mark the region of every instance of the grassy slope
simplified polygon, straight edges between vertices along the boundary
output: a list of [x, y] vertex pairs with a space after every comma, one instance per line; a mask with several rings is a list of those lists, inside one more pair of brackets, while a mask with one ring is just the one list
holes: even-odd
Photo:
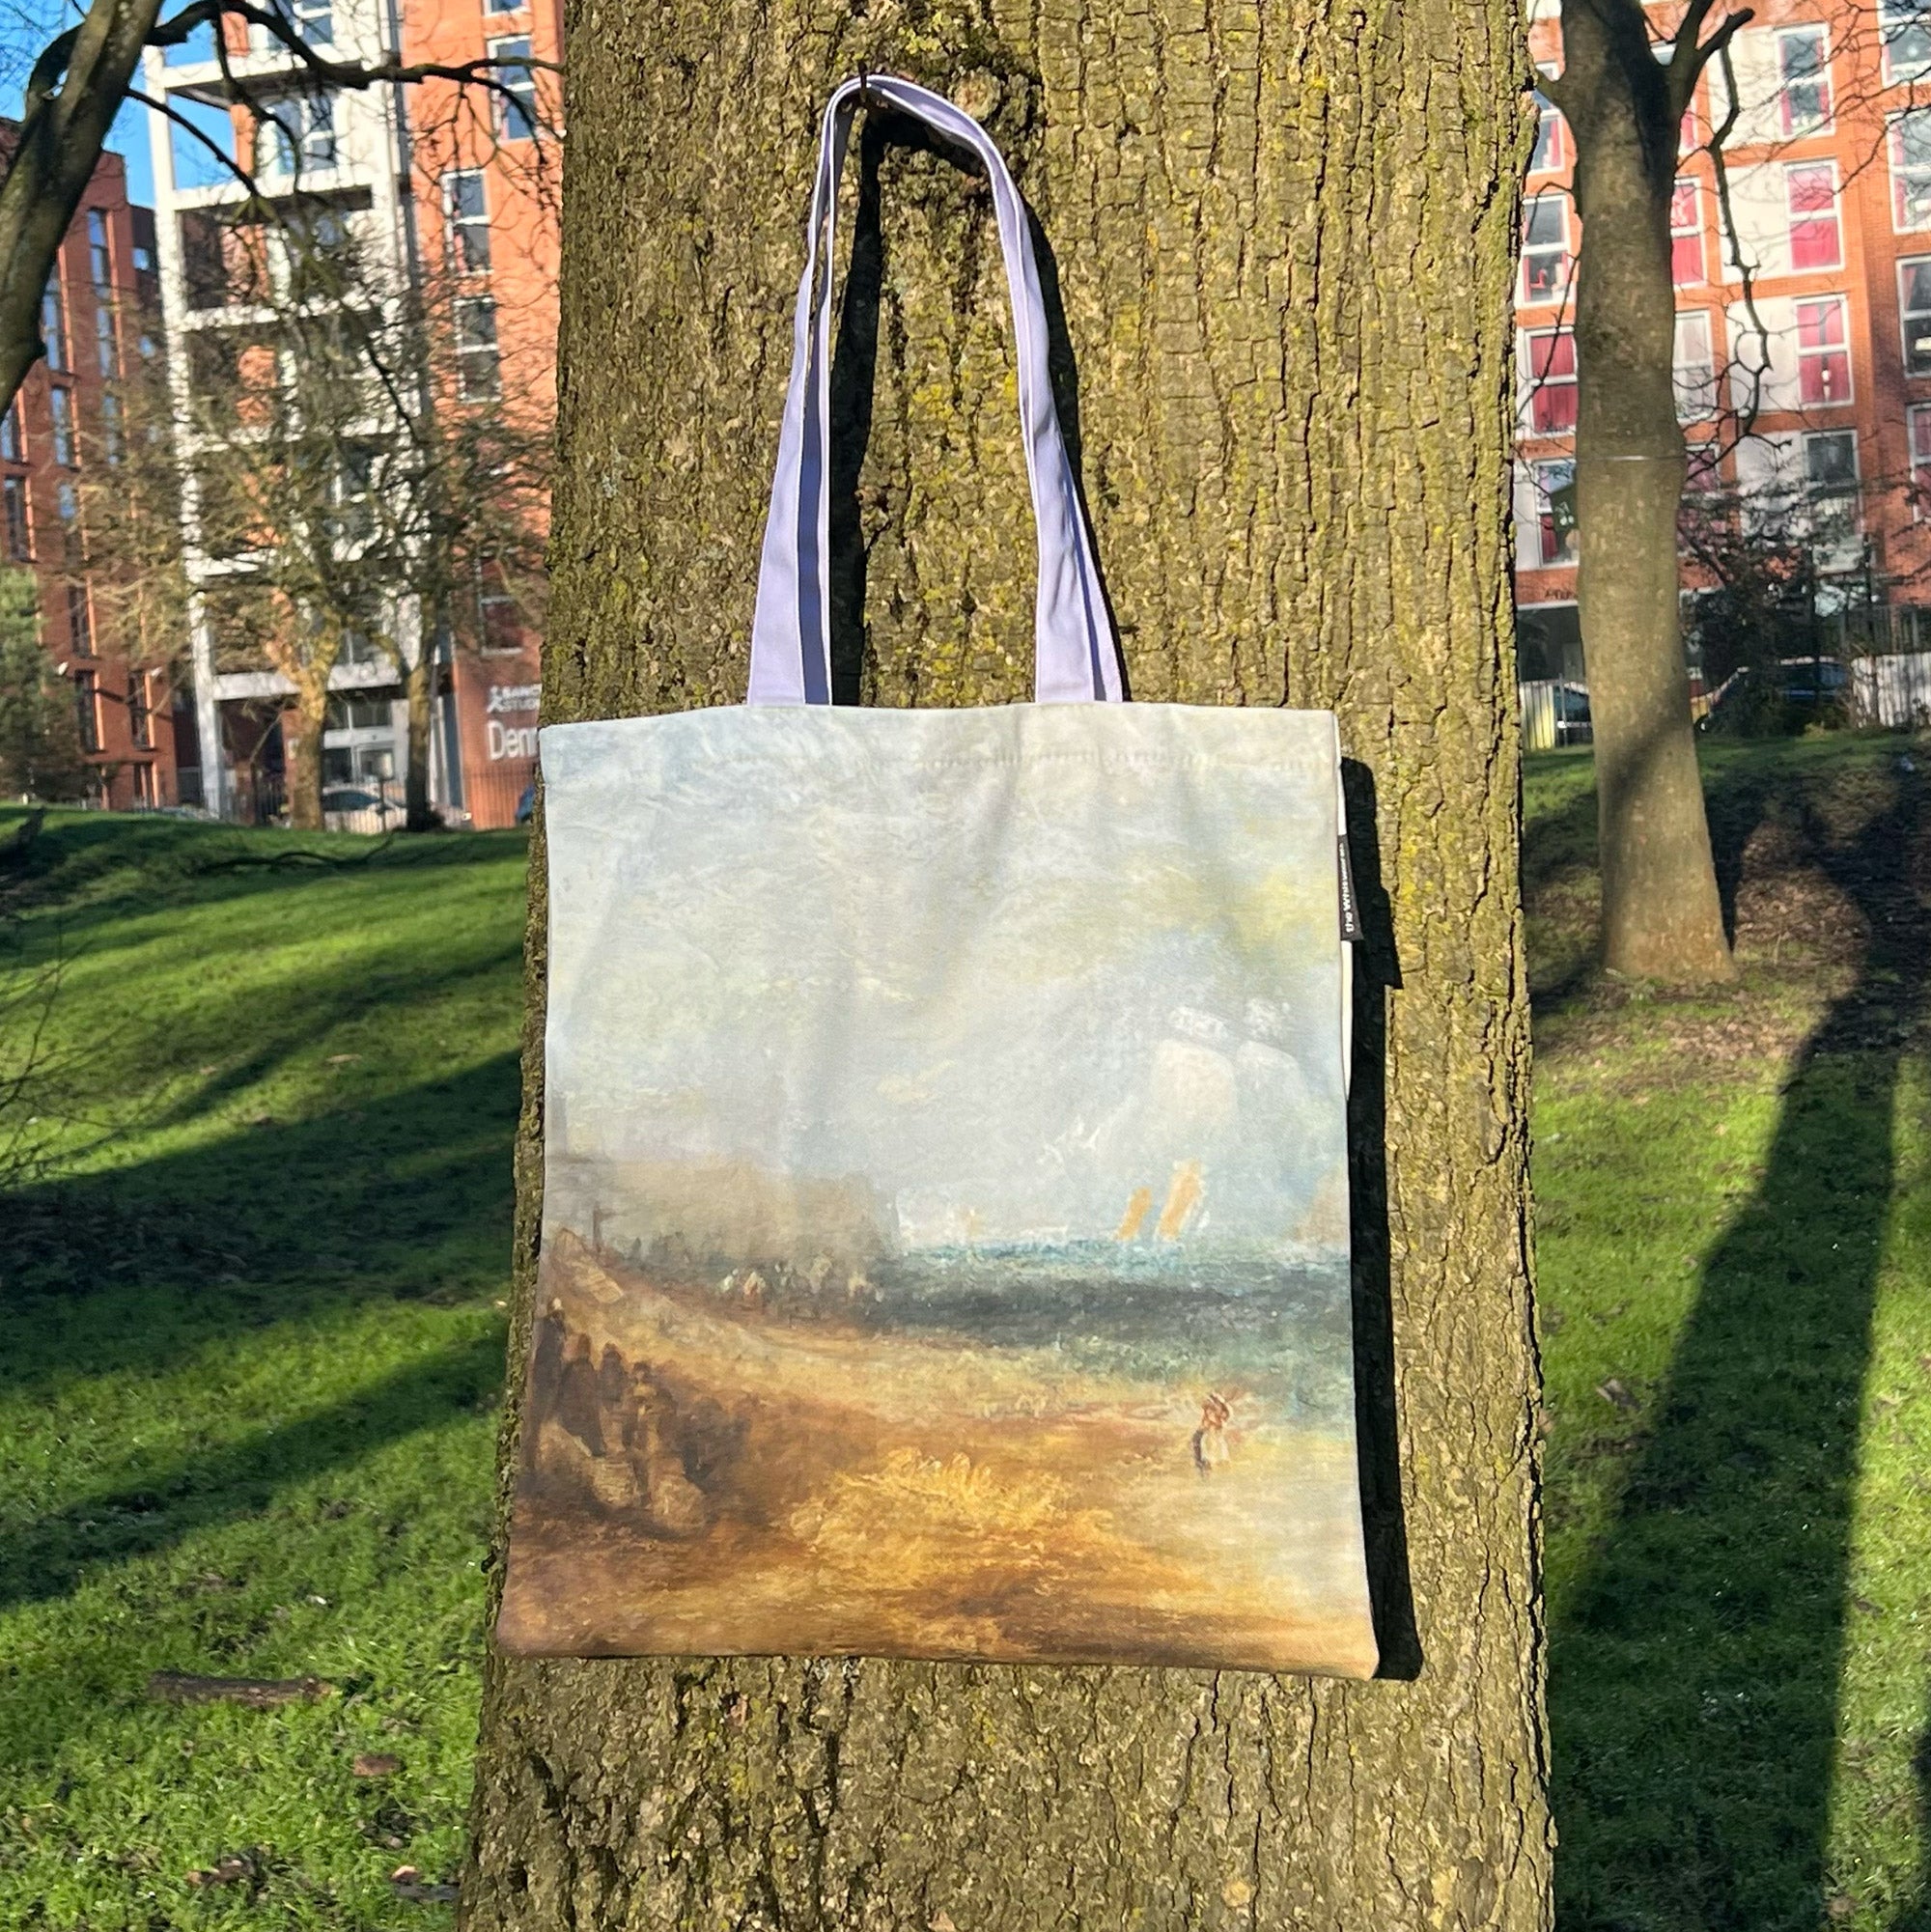
[[[69, 1179], [8, 1202], [0, 1329], [0, 1925], [106, 1928], [231, 1922], [361, 1928], [436, 1922], [447, 1911], [396, 1898], [386, 1875], [406, 1861], [434, 1880], [457, 1865], [477, 1693], [482, 1533], [502, 1348], [522, 838], [455, 839], [352, 870], [201, 869], [210, 859], [286, 851], [287, 836], [71, 817], [53, 822], [24, 929], [29, 954], [70, 956], [58, 1028], [83, 1050], [86, 1097], [123, 1131]], [[279, 1712], [161, 1706], [143, 1695], [154, 1669], [331, 1679], [337, 1695]], [[184, 1873], [245, 1855], [259, 1875], [196, 1895]], [[392, 1779], [354, 1779], [356, 1751], [399, 1756]], [[341, 854], [362, 842], [307, 840]]]
[[[79, 818], [59, 823], [26, 933], [73, 953], [62, 1023], [94, 1050], [86, 1083], [125, 1130], [68, 1182], [7, 1204], [0, 1392], [0, 1924], [93, 1928], [245, 1924], [380, 1928], [438, 1922], [445, 1910], [394, 1898], [385, 1874], [403, 1861], [439, 1877], [457, 1862], [481, 1641], [479, 1559], [507, 1238], [520, 845], [506, 838], [442, 842], [350, 872], [198, 870], [210, 855], [285, 851], [287, 837]], [[1917, 1749], [1931, 1674], [1931, 1082], [1923, 1026], [1927, 797], [1892, 741], [1717, 749], [1710, 770], [1722, 870], [1736, 897], [1747, 991], [1734, 1000], [1671, 1000], [1607, 989], [1587, 971], [1592, 806], [1586, 759], [1540, 760], [1526, 784], [1538, 1015], [1537, 1185], [1550, 1408], [1549, 1579], [1563, 1932], [1767, 1932], [1829, 1922], [1903, 1932], [1927, 1925]], [[333, 1679], [335, 1698], [277, 1714], [152, 1705], [141, 1689], [154, 1667]], [[258, 1878], [197, 1893], [182, 1873], [251, 1852]], [[351, 1778], [356, 1750], [393, 1751], [404, 1769], [384, 1784]]]
[[1931, 1680], [1931, 1190], [1925, 998], [1931, 963], [1931, 793], [1897, 740], [1717, 747], [1707, 762], [1720, 872], [1734, 897], [1744, 991], [1731, 999], [1666, 999], [1605, 985], [1588, 973], [1590, 775], [1586, 759], [1548, 758], [1530, 772], [1528, 873], [1539, 996], [1535, 1169], [1550, 1429], [1546, 1516], [1560, 1922], [1567, 1932], [1766, 1932], [1833, 1923], [1901, 1931], [1927, 1921], [1917, 1750]]

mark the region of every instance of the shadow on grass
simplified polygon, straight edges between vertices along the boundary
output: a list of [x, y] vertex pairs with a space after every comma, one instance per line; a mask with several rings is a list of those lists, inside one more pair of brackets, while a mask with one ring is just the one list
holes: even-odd
[[494, 1330], [395, 1371], [288, 1425], [264, 1427], [209, 1452], [167, 1458], [134, 1457], [124, 1464], [113, 1486], [98, 1489], [14, 1531], [0, 1533], [0, 1609], [68, 1594], [96, 1563], [118, 1563], [155, 1554], [205, 1528], [261, 1511], [281, 1489], [355, 1462], [395, 1441], [445, 1422], [455, 1414], [474, 1409], [500, 1387], [503, 1372], [503, 1336]]
[[466, 1299], [492, 1289], [504, 1276], [512, 1209], [511, 1145], [519, 1091], [517, 1056], [507, 1052], [457, 1075], [366, 1100], [357, 1109], [262, 1128], [136, 1164], [25, 1188], [7, 1196], [7, 1294], [0, 1305], [0, 1386], [33, 1389], [78, 1375], [161, 1371], [240, 1331], [326, 1315], [331, 1307], [374, 1300]]
[[1714, 1252], [1594, 1568], [1552, 1637], [1552, 1727], [1564, 1856], [1557, 1863], [1558, 1916], [1567, 1932], [1815, 1932], [1827, 1903], [1825, 1856], [1861, 1414], [1882, 1233], [1893, 1183], [1893, 1109], [1901, 1057], [1931, 948], [1931, 918], [1913, 886], [1928, 815], [1924, 785], [1912, 779], [1890, 810], [1840, 846], [1808, 814], [1805, 829], [1825, 871], [1864, 915], [1869, 935], [1857, 985], [1831, 1007], [1792, 1072], [1759, 1185]]

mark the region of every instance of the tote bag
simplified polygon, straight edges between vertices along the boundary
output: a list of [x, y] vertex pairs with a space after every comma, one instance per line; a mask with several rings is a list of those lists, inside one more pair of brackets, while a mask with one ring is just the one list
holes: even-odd
[[994, 145], [960, 109], [906, 82], [870, 78], [863, 89], [977, 156], [991, 179], [1010, 292], [1039, 557], [1035, 705], [915, 712], [831, 706], [826, 608], [831, 223], [857, 82], [827, 107], [754, 625], [746, 706], [551, 728], [541, 733], [550, 900], [542, 1257], [499, 1641], [516, 1652], [561, 1654], [835, 1654], [1234, 1666], [1367, 1675], [1374, 1666], [1355, 1444], [1344, 1107], [1347, 1005], [1335, 722], [1329, 714], [1130, 704], [1048, 381], [1046, 322], [1021, 201]]

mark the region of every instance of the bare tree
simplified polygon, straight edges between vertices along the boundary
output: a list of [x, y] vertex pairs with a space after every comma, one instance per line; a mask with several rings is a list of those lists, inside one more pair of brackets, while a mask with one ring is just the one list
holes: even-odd
[[541, 404], [510, 391], [501, 363], [462, 339], [461, 294], [446, 275], [391, 273], [363, 245], [352, 219], [326, 206], [248, 201], [228, 212], [213, 241], [221, 267], [247, 295], [235, 325], [193, 332], [185, 382], [149, 384], [146, 403], [164, 433], [95, 467], [83, 526], [87, 568], [126, 605], [126, 622], [170, 629], [166, 614], [186, 592], [178, 523], [170, 546], [163, 521], [171, 496], [162, 468], [178, 462], [193, 498], [201, 546], [215, 575], [202, 586], [223, 670], [272, 668], [292, 688], [291, 822], [307, 827], [322, 824], [322, 744], [337, 668], [350, 658], [383, 663], [404, 682], [409, 703], [408, 824], [430, 824], [427, 780], [434, 642], [475, 643], [484, 586], [496, 586], [532, 622], [539, 614], [548, 419]]
[[[553, 64], [531, 57], [493, 57], [463, 63], [334, 60], [306, 42], [292, 13], [251, 0], [193, 0], [163, 19], [163, 0], [92, 0], [79, 21], [48, 42], [36, 60], [25, 87], [21, 126], [0, 175], [0, 409], [45, 349], [40, 333], [41, 299], [59, 248], [93, 175], [114, 119], [126, 99], [147, 99], [132, 84], [145, 49], [181, 47], [209, 31], [235, 98], [260, 121], [275, 119], [265, 93], [238, 76], [230, 56], [230, 36], [259, 35], [287, 52], [318, 88], [359, 91], [387, 86], [440, 83], [528, 105], [528, 81], [552, 73]], [[553, 120], [553, 94], [537, 102], [537, 111]]]

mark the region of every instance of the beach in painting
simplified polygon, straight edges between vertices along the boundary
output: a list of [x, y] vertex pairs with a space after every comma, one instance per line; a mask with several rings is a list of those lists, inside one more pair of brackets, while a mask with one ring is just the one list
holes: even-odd
[[517, 1651], [571, 1654], [841, 1653], [1372, 1670], [1354, 1437], [1331, 741], [1325, 719], [1134, 708], [1062, 707], [976, 714], [717, 713], [546, 735], [551, 899], [543, 1253], [499, 1641]]

